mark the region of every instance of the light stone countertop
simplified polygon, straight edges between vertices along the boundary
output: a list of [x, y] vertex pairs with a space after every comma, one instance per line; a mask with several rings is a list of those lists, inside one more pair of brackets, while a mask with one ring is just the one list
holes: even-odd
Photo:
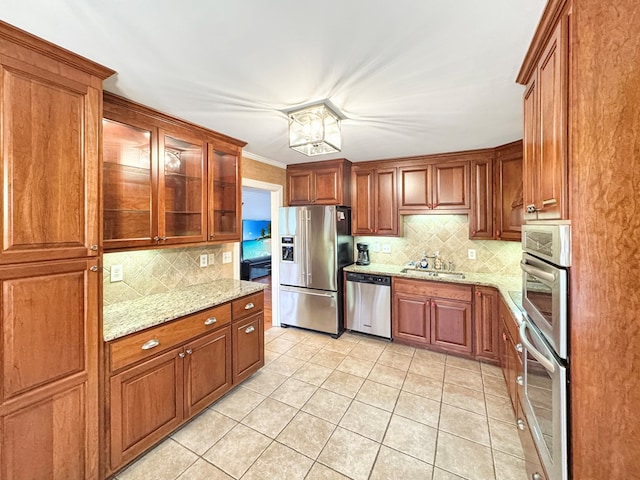
[[344, 271], [350, 272], [376, 274], [430, 281], [494, 287], [499, 291], [517, 322], [519, 326], [521, 322], [523, 313], [510, 296], [508, 291], [522, 291], [522, 276], [507, 275], [490, 273], [482, 273], [464, 272], [464, 278], [441, 278], [428, 276], [418, 271], [405, 273], [401, 272], [407, 266], [402, 266], [383, 264], [371, 264], [367, 266], [362, 266], [353, 264], [344, 268]]
[[104, 307], [103, 312], [103, 336], [105, 341], [110, 341], [180, 317], [216, 306], [265, 289], [265, 285], [246, 281], [227, 279], [221, 279], [210, 283], [192, 286], [167, 293], [153, 294], [139, 299], [112, 304]]

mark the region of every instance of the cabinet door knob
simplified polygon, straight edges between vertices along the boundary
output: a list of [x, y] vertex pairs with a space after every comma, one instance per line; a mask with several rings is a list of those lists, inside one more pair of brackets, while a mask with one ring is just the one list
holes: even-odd
[[96, 266], [91, 266], [90, 269], [90, 271], [95, 272], [99, 271], [98, 270], [98, 267]]
[[166, 241], [167, 239], [167, 237], [165, 236], [163, 236], [159, 238], [163, 241]]
[[181, 352], [177, 355], [181, 358], [184, 358], [185, 357], [185, 353], [183, 352]]
[[543, 479], [542, 475], [538, 472], [536, 472], [531, 475], [532, 480], [543, 480]]
[[99, 247], [97, 246], [99, 245], [91, 245], [90, 248], [91, 251], [97, 251]]
[[193, 350], [191, 349], [187, 349], [186, 352], [186, 354], [191, 355], [193, 352]]
[[523, 375], [517, 375], [516, 378], [516, 383], [521, 386], [525, 385], [524, 384], [524, 379]]
[[254, 326], [250, 326], [246, 328], [245, 331], [246, 334], [249, 334], [255, 331], [255, 330]]
[[247, 310], [254, 308], [256, 306], [251, 302], [250, 302], [245, 305], [244, 309]]
[[151, 339], [143, 344], [141, 348], [143, 350], [149, 350], [156, 347], [160, 344], [159, 340], [155, 339]]
[[529, 213], [534, 213], [538, 210], [535, 205], [536, 204], [531, 204], [526, 206], [526, 212]]
[[480, 291], [476, 291], [476, 296], [480, 297], [482, 294]]
[[160, 237], [156, 235], [156, 236], [153, 237], [153, 240], [157, 242], [160, 240]]
[[212, 325], [218, 322], [216, 317], [209, 317], [204, 321], [204, 325]]
[[496, 236], [499, 237], [500, 237], [501, 233], [501, 232], [500, 230], [496, 230]]
[[434, 209], [436, 209], [438, 206], [437, 202], [436, 204], [435, 202], [432, 207]]
[[476, 230], [472, 230], [471, 234], [474, 235], [476, 235]]
[[515, 347], [517, 352], [522, 353], [523, 351], [523, 347], [521, 343], [517, 343]]
[[525, 430], [525, 422], [520, 418], [518, 418], [516, 423], [518, 428], [523, 431]]
[[506, 333], [504, 332], [503, 331], [502, 336], [503, 341], [506, 341], [507, 339]]

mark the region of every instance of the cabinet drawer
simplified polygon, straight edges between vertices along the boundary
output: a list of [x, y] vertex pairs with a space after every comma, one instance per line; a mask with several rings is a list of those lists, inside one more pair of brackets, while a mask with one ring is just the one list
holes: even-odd
[[445, 283], [416, 280], [411, 280], [403, 278], [394, 278], [393, 283], [394, 292], [399, 292], [417, 295], [463, 301], [467, 302], [471, 302], [472, 298], [472, 286], [464, 285], [457, 285]]
[[167, 349], [189, 340], [193, 337], [216, 329], [221, 326], [229, 324], [231, 320], [231, 307], [229, 303], [224, 305], [201, 311], [174, 321], [151, 328], [145, 330], [111, 342], [110, 347], [111, 362], [110, 367], [112, 372], [154, 355]]
[[512, 339], [514, 343], [519, 343], [519, 337], [518, 324], [516, 320], [511, 313], [511, 311], [502, 298], [500, 300], [500, 314], [503, 318], [506, 328]]
[[233, 321], [236, 321], [247, 316], [263, 310], [264, 304], [264, 292], [260, 292], [255, 294], [249, 295], [232, 302], [232, 311]]

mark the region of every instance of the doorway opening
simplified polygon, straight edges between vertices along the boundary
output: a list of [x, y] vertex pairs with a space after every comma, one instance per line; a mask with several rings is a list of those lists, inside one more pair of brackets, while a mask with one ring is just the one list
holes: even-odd
[[265, 284], [265, 330], [272, 325], [279, 326], [279, 304], [278, 245], [278, 209], [283, 203], [283, 189], [281, 185], [243, 178], [242, 183], [243, 207], [243, 224], [242, 241], [239, 246], [240, 270], [240, 278], [246, 280]]

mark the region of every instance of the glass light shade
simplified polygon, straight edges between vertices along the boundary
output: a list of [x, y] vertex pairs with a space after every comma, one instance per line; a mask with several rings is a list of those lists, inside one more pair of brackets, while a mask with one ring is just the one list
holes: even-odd
[[324, 104], [317, 104], [297, 111], [289, 112], [289, 147], [308, 156], [338, 152], [341, 151], [341, 138], [340, 121], [338, 116]]

